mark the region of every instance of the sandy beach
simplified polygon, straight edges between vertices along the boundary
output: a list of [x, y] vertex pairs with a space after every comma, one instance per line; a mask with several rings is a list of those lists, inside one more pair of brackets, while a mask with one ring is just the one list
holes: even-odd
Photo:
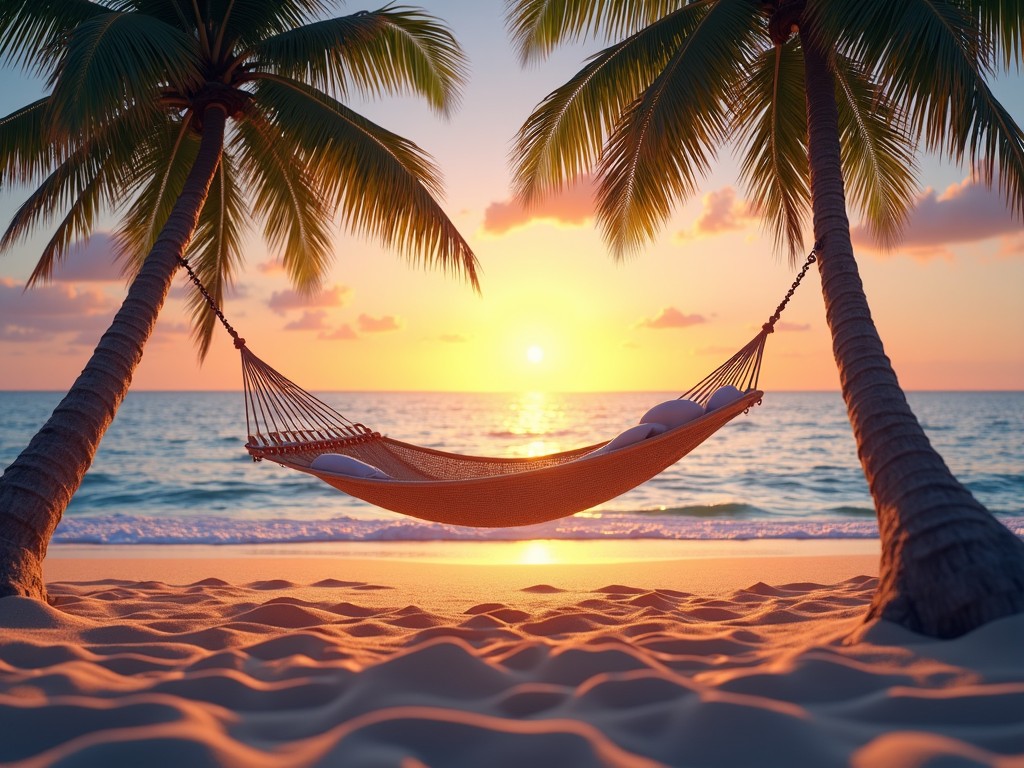
[[1003, 620], [954, 641], [929, 641], [884, 624], [860, 628], [874, 585], [876, 557], [790, 543], [788, 554], [717, 558], [713, 552], [677, 560], [527, 565], [289, 556], [193, 557], [59, 550], [45, 565], [54, 606], [17, 598], [0, 600], [0, 723], [0, 763], [17, 765], [280, 766], [544, 766], [1024, 766], [1024, 616]]

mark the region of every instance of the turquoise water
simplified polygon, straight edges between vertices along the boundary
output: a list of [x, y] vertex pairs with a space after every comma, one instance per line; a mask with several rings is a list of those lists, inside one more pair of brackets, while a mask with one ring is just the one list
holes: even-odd
[[[338, 492], [315, 479], [268, 462], [253, 463], [242, 447], [246, 435], [242, 397], [234, 393], [131, 392], [55, 537], [58, 542], [203, 543], [534, 538], [862, 538], [876, 535], [873, 511], [841, 399], [837, 393], [768, 393], [762, 405], [729, 424], [693, 453], [652, 481], [583, 515], [525, 529], [479, 530], [422, 523], [376, 508]], [[569, 394], [331, 393], [321, 396], [351, 418], [399, 439], [456, 452], [504, 456], [547, 453], [608, 439], [635, 422], [647, 408], [674, 395], [666, 393]], [[985, 505], [1024, 534], [1024, 393], [910, 393], [911, 404], [933, 442], [952, 469]], [[0, 392], [0, 465], [10, 463], [60, 399], [59, 393]]]

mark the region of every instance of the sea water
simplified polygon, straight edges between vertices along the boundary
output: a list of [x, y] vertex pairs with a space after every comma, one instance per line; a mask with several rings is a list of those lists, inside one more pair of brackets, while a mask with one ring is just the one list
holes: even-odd
[[[246, 435], [244, 405], [240, 393], [130, 392], [55, 535], [55, 541], [70, 543], [180, 544], [357, 541], [560, 539], [675, 539], [870, 538], [878, 535], [873, 510], [840, 394], [812, 392], [768, 393], [762, 404], [734, 420], [674, 466], [643, 485], [590, 511], [558, 521], [516, 529], [477, 529], [432, 524], [406, 518], [342, 494], [313, 477], [285, 469], [269, 461], [254, 463], [243, 448]], [[607, 440], [634, 423], [649, 407], [674, 396], [668, 393], [544, 394], [346, 393], [319, 394], [338, 411], [391, 437], [447, 451], [492, 456], [540, 455]], [[937, 393], [909, 393], [909, 401], [931, 440], [958, 478], [991, 510], [1020, 535], [1024, 527], [1024, 392]], [[60, 400], [59, 392], [0, 392], [0, 466], [9, 465]]]

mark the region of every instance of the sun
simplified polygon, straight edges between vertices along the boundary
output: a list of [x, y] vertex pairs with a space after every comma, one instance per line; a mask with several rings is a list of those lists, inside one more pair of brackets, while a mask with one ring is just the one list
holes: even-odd
[[526, 358], [528, 362], [535, 365], [539, 364], [544, 360], [545, 354], [543, 349], [537, 345], [531, 345], [526, 351]]

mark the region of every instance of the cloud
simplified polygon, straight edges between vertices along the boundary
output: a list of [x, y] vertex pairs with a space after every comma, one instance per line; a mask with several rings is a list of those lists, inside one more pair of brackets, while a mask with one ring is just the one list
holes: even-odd
[[[899, 242], [898, 249], [920, 259], [951, 255], [947, 247], [954, 244], [976, 242], [999, 236], [1009, 237], [1011, 241], [1019, 235], [1023, 224], [1012, 216], [1001, 193], [988, 187], [975, 178], [968, 178], [960, 183], [951, 185], [939, 195], [933, 188], [928, 188], [918, 197]], [[873, 238], [865, 226], [856, 226], [851, 231], [854, 245], [876, 251], [882, 250], [882, 244]], [[1011, 243], [1006, 249], [1005, 255], [1014, 255], [1014, 247]]]
[[534, 205], [527, 208], [514, 199], [490, 204], [485, 210], [483, 227], [485, 231], [494, 234], [503, 234], [512, 229], [523, 226], [535, 221], [546, 221], [580, 226], [593, 217], [595, 184], [591, 176], [583, 176], [570, 188], [550, 195], [540, 200]]
[[387, 315], [377, 318], [361, 313], [357, 319], [357, 323], [359, 330], [365, 333], [377, 333], [395, 331], [401, 329], [401, 320], [395, 316]]
[[319, 334], [318, 338], [326, 340], [355, 340], [359, 338], [357, 334], [350, 324], [346, 323], [329, 332], [325, 330]]
[[112, 233], [101, 231], [93, 233], [88, 239], [71, 244], [65, 259], [54, 269], [53, 280], [59, 282], [123, 282], [123, 276], [116, 262], [116, 243]]
[[743, 229], [760, 218], [755, 204], [739, 199], [734, 188], [728, 186], [705, 195], [702, 199], [702, 210], [698, 217], [692, 230], [684, 230], [676, 236], [681, 239], [690, 239], [709, 236]]
[[289, 289], [273, 293], [267, 303], [268, 307], [279, 314], [285, 314], [288, 310], [299, 309], [324, 308], [345, 306], [352, 294], [352, 289], [347, 286], [336, 285], [325, 289], [313, 295], [304, 295], [293, 289]]
[[261, 262], [256, 265], [256, 270], [263, 274], [282, 274], [284, 270], [283, 264], [278, 260], [268, 260], [270, 261]]
[[462, 334], [456, 333], [446, 333], [448, 334], [443, 334], [438, 337], [439, 340], [446, 343], [464, 343], [468, 341], [468, 337]]
[[645, 318], [637, 324], [638, 328], [658, 329], [679, 328], [686, 327], [706, 322], [706, 318], [698, 314], [687, 315], [674, 307], [668, 307], [661, 310], [659, 314], [653, 318]]
[[805, 332], [811, 330], [811, 325], [808, 323], [792, 323], [783, 321], [779, 321], [774, 326], [776, 331], [783, 332]]
[[82, 290], [69, 285], [53, 284], [25, 290], [11, 278], [0, 278], [0, 341], [31, 342], [51, 340], [54, 336], [72, 333], [76, 334], [71, 344], [95, 344], [109, 324], [118, 305], [117, 301], [96, 290]]
[[1024, 236], [1020, 235], [1014, 236], [1011, 235], [1003, 239], [997, 255], [1007, 257], [1024, 256]]
[[318, 330], [322, 331], [327, 329], [326, 318], [327, 314], [326, 310], [305, 310], [301, 317], [285, 325], [283, 330], [290, 331]]

